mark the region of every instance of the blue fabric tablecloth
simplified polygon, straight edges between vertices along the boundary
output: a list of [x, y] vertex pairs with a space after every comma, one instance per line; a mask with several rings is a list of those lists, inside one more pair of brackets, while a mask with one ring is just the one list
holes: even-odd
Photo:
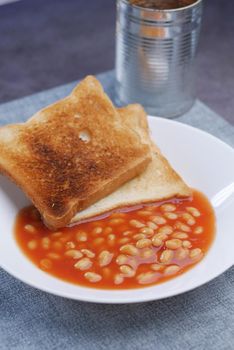
[[[121, 349], [128, 350], [191, 350], [228, 350], [234, 349], [234, 266], [228, 271], [209, 283], [185, 294], [164, 300], [140, 304], [124, 305], [103, 305], [80, 302], [65, 299], [45, 293], [28, 286], [12, 277], [0, 268], [0, 349], [17, 349], [21, 350], [34, 349], [46, 350], [50, 349], [87, 350], [98, 349], [117, 350]], [[68, 94], [76, 82], [62, 86], [11, 102], [0, 105], [0, 123], [2, 124], [26, 120], [37, 110]], [[197, 101], [191, 111], [176, 119], [207, 131], [232, 145], [234, 144], [234, 128], [202, 103]], [[98, 76], [109, 95], [113, 98], [113, 71]]]

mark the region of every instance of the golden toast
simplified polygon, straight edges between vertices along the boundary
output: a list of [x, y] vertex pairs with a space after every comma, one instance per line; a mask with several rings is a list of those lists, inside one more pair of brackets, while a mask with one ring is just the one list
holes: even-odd
[[42, 110], [37, 113], [25, 123], [9, 125], [0, 128], [0, 171], [11, 178], [26, 194], [31, 200], [39, 211], [46, 225], [52, 229], [63, 227], [70, 223], [75, 214], [88, 207], [102, 198], [107, 196], [126, 182], [141, 173], [151, 160], [151, 151], [148, 141], [143, 139], [134, 128], [130, 128], [122, 116], [122, 112], [118, 113], [110, 100], [104, 92], [99, 82], [93, 76], [88, 76], [75, 88], [69, 96]]

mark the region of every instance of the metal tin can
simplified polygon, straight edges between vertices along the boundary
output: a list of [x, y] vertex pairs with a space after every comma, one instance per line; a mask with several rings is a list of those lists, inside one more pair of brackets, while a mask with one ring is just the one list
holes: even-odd
[[140, 7], [130, 4], [128, 0], [117, 0], [116, 50], [116, 94], [118, 104], [141, 103], [149, 114], [158, 116], [171, 118], [182, 114], [188, 110], [193, 104], [195, 100], [194, 75], [194, 59], [196, 54], [201, 23], [202, 9], [202, 0], [198, 0], [189, 6], [171, 10], [158, 10]]

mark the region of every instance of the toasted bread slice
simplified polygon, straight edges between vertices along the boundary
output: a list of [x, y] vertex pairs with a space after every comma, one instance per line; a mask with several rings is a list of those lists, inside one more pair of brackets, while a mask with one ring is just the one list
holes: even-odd
[[5, 126], [0, 129], [0, 171], [10, 177], [26, 194], [30, 198], [41, 214], [46, 225], [53, 229], [66, 226], [76, 213], [111, 193], [124, 183], [143, 171], [152, 158], [149, 145], [140, 138], [138, 133], [126, 125], [103, 90], [99, 82], [94, 77], [90, 76], [85, 79], [72, 91], [71, 95], [40, 111], [25, 123]]
[[191, 196], [191, 190], [184, 182], [180, 176], [173, 169], [155, 144], [150, 140], [146, 114], [141, 106], [136, 104], [137, 105], [130, 105], [124, 108], [119, 109], [119, 113], [124, 123], [130, 128], [132, 128], [138, 132], [143, 142], [147, 142], [151, 145], [152, 158], [152, 162], [150, 162], [145, 171], [138, 176], [126, 183], [110, 195], [102, 199], [86, 209], [76, 214], [70, 223], [76, 223], [102, 214], [113, 210], [120, 207], [125, 207], [132, 206], [144, 203], [150, 203], [158, 201], [163, 201], [170, 198], [185, 198]]

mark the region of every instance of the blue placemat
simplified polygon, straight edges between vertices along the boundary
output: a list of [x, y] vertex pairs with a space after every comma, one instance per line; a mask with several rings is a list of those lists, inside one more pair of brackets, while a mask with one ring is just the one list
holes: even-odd
[[[61, 298], [39, 291], [20, 282], [0, 269], [0, 349], [37, 349], [44, 350], [51, 349], [87, 350], [98, 349], [117, 350], [121, 349], [128, 350], [151, 350], [225, 350], [234, 349], [234, 267], [209, 283], [188, 293], [164, 300], [141, 304], [125, 305], [102, 305], [73, 301]], [[0, 124], [25, 121], [37, 110], [68, 94], [76, 82], [52, 89], [18, 100], [0, 105]], [[178, 120], [208, 131], [231, 145], [234, 145], [234, 128], [198, 100], [192, 109], [186, 114], [178, 118]], [[109, 95], [113, 98], [113, 72], [108, 72], [98, 76]]]

